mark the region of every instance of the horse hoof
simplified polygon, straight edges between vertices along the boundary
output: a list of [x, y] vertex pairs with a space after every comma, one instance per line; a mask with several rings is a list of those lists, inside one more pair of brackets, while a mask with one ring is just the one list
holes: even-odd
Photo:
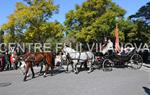
[[32, 79], [36, 77], [34, 76], [33, 76]]
[[78, 72], [75, 72], [75, 74], [78, 74]]
[[88, 73], [91, 73], [93, 71], [89, 70]]
[[71, 70], [71, 72], [74, 72], [74, 70]]
[[30, 74], [27, 74], [27, 77], [30, 77]]
[[41, 73], [39, 73], [39, 76], [44, 75]]
[[26, 82], [28, 80], [24, 79], [23, 78], [23, 82]]
[[48, 76], [44, 75], [43, 78], [44, 76], [44, 78]]

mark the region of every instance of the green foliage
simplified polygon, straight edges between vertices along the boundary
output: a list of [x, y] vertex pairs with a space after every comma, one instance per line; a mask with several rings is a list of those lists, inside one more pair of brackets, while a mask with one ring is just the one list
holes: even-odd
[[148, 2], [148, 3], [140, 8], [136, 14], [130, 16], [129, 19], [131, 19], [134, 23], [136, 26], [136, 33], [132, 33], [133, 38], [132, 41], [140, 43], [140, 42], [144, 43], [148, 43], [150, 46], [150, 2]]
[[18, 37], [22, 37], [21, 39], [21, 43], [22, 41], [27, 42], [37, 42], [44, 43], [49, 38], [58, 38], [58, 39], [63, 36], [63, 26], [58, 22], [57, 21], [53, 22], [49, 22], [49, 20], [52, 16], [53, 14], [58, 12], [58, 5], [54, 5], [52, 0], [31, 0], [30, 2], [26, 1], [27, 3], [28, 4], [24, 4], [20, 2], [16, 3], [16, 9], [13, 14], [10, 15], [8, 19], [9, 19], [7, 23], [2, 26], [2, 29], [8, 32], [8, 35], [12, 35], [7, 37], [8, 42], [13, 40], [10, 40], [9, 41], [9, 37], [13, 37], [13, 39], [14, 42], [19, 40], [20, 38]]
[[69, 11], [66, 15], [65, 26], [66, 24], [67, 34], [73, 32], [71, 31], [75, 31], [74, 38], [75, 38], [79, 41], [84, 41], [88, 42], [99, 39], [103, 36], [110, 36], [112, 31], [114, 30], [116, 22], [115, 19], [117, 17], [121, 17], [125, 14], [125, 10], [121, 8], [114, 3], [110, 0], [88, 0], [81, 5], [82, 6], [76, 5], [76, 9], [74, 10]]
[[[119, 41], [123, 42], [125, 40], [124, 33], [121, 31], [119, 31]], [[111, 37], [115, 38], [115, 30], [111, 32]]]
[[3, 39], [4, 31], [0, 30], [0, 43], [2, 43], [4, 38]]
[[131, 21], [127, 19], [120, 19], [118, 22], [120, 32], [121, 30], [122, 32], [122, 37], [120, 39], [125, 42], [131, 42], [133, 38], [133, 34], [136, 34], [137, 30], [136, 32], [137, 28], [137, 26]]
[[143, 21], [147, 24], [150, 25], [150, 2], [148, 2], [148, 3], [141, 7], [136, 14], [130, 16], [129, 18], [133, 19], [131, 20], [135, 20], [139, 19]]

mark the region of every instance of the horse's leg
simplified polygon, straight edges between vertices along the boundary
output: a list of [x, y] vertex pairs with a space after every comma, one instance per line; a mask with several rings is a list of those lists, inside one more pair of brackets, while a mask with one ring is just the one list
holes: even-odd
[[40, 70], [39, 75], [42, 75], [43, 66], [42, 64]]
[[72, 62], [68, 59], [67, 60], [67, 65], [66, 72], [70, 71], [68, 69], [68, 68], [71, 63], [72, 66]]
[[68, 65], [67, 63], [66, 72], [68, 72], [68, 67], [69, 63]]
[[74, 67], [73, 71], [75, 74], [76, 70], [76, 65], [75, 67], [76, 63], [73, 62], [73, 69]]
[[88, 61], [89, 65], [89, 68], [88, 73], [92, 72], [92, 62], [90, 61]]
[[67, 61], [66, 73], [67, 71], [68, 73], [68, 67], [70, 63]]
[[72, 73], [74, 70], [73, 62], [70, 63], [72, 67]]
[[78, 73], [78, 69], [77, 66], [78, 62], [76, 63], [74, 63], [74, 73], [77, 74]]
[[26, 63], [24, 61], [20, 61], [21, 65], [19, 68], [23, 74], [24, 76], [25, 74]]
[[25, 69], [25, 73], [23, 81], [26, 81], [27, 76], [30, 66], [29, 68], [30, 64], [29, 66], [30, 62], [27, 62], [26, 65]]
[[53, 76], [53, 74], [54, 66], [51, 66], [51, 76]]
[[35, 78], [35, 74], [33, 69], [33, 65], [31, 63], [31, 65], [30, 68], [31, 66], [32, 78]]
[[81, 61], [80, 68], [81, 69], [84, 63], [82, 62]]
[[43, 77], [47, 77], [46, 76], [48, 72], [49, 66], [48, 64], [45, 64], [45, 71]]
[[75, 66], [76, 70], [76, 74], [79, 73], [78, 68], [77, 69], [78, 62]]
[[87, 63], [87, 61], [85, 61], [84, 63], [84, 67], [87, 71], [88, 70]]

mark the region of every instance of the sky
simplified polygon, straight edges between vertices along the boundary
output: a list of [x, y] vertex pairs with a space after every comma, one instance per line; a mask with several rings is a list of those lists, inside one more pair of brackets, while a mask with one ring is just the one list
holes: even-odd
[[[59, 4], [60, 8], [59, 9], [59, 13], [54, 15], [53, 16], [51, 20], [52, 21], [56, 20], [62, 23], [63, 23], [65, 19], [65, 15], [69, 10], [74, 9], [76, 4], [82, 5], [81, 4], [85, 1], [87, 0], [54, 0], [54, 4]], [[131, 15], [136, 13], [140, 7], [144, 5], [148, 2], [150, 1], [148, 0], [111, 0], [121, 7], [126, 10], [125, 18], [126, 17], [127, 17]], [[8, 16], [13, 13], [14, 9], [15, 11], [15, 6], [16, 2], [21, 2], [24, 0], [0, 0], [0, 26], [4, 24], [8, 21]]]

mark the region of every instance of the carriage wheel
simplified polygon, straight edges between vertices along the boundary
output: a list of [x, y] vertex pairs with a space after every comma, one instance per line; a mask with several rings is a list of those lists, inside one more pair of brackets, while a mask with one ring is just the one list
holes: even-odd
[[141, 56], [139, 54], [136, 54], [132, 55], [132, 56], [130, 60], [131, 66], [133, 69], [140, 69], [141, 68], [143, 64], [143, 60]]
[[112, 71], [112, 68], [113, 64], [110, 59], [105, 59], [103, 62], [102, 67], [103, 71]]

